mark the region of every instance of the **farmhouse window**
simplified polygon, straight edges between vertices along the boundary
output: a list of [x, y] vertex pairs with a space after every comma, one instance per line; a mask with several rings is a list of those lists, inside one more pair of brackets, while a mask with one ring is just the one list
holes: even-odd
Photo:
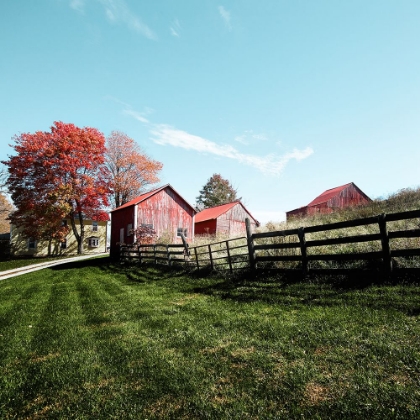
[[99, 245], [99, 238], [91, 237], [90, 239], [89, 237], [88, 243], [89, 247], [98, 247]]
[[28, 250], [29, 250], [33, 249], [32, 250], [36, 249], [37, 245], [37, 241], [35, 239], [31, 238], [28, 241]]
[[131, 223], [127, 225], [127, 236], [131, 236], [133, 233], [133, 226]]
[[92, 230], [93, 232], [97, 232], [98, 230], [98, 222], [96, 221], [92, 221]]
[[61, 249], [66, 249], [67, 247], [67, 239], [64, 239], [61, 243], [60, 245]]
[[67, 220], [62, 220], [62, 226], [67, 226]]
[[188, 230], [187, 228], [178, 228], [177, 231], [177, 236], [180, 237], [182, 233], [186, 239], [187, 236]]

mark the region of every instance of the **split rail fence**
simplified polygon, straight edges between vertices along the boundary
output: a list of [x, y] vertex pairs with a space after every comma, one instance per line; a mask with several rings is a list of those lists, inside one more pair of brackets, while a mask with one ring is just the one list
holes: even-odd
[[[246, 219], [246, 237], [232, 239], [190, 247], [187, 243], [166, 245], [160, 244], [121, 247], [121, 260], [133, 259], [142, 262], [147, 260], [170, 265], [177, 263], [186, 264], [195, 269], [209, 268], [213, 270], [261, 269], [270, 269], [292, 271], [300, 271], [305, 275], [311, 272], [336, 272], [353, 270], [358, 267], [375, 269], [389, 274], [401, 267], [420, 268], [420, 210], [386, 214], [354, 220], [286, 230], [257, 233], [252, 234], [249, 219]], [[348, 229], [352, 229], [352, 234], [348, 235]], [[353, 234], [359, 230], [361, 234]]]

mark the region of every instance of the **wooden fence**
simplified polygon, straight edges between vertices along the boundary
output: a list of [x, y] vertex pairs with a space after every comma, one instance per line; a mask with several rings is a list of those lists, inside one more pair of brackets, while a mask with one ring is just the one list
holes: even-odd
[[[370, 266], [387, 273], [393, 272], [396, 259], [412, 259], [420, 256], [420, 221], [410, 223], [417, 228], [401, 229], [401, 221], [420, 218], [420, 210], [389, 214], [385, 214], [361, 219], [273, 232], [251, 233], [250, 220], [246, 218], [247, 236], [208, 244], [189, 247], [187, 243], [166, 245], [161, 244], [121, 247], [121, 259], [135, 259], [141, 262], [147, 260], [171, 265], [175, 262], [187, 264], [198, 269], [206, 268], [227, 270], [269, 268], [279, 270], [299, 270], [305, 275], [311, 272], [337, 271], [354, 269], [355, 262], [371, 262]], [[359, 228], [363, 226], [363, 233], [355, 235], [346, 235], [345, 230], [349, 228]], [[409, 245], [393, 247], [393, 243], [399, 239], [411, 240]], [[360, 251], [361, 243], [366, 247]], [[416, 268], [420, 267], [419, 263], [415, 262]], [[332, 252], [324, 252], [332, 248]]]
[[136, 262], [140, 263], [147, 262], [151, 262], [155, 264], [166, 264], [170, 266], [176, 263], [184, 263], [186, 260], [186, 249], [184, 244], [136, 244], [132, 245], [124, 245], [120, 246], [120, 262]]

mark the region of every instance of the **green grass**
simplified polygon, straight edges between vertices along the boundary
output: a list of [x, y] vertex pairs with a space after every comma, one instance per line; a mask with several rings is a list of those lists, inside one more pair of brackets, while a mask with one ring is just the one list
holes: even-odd
[[230, 279], [215, 277], [189, 277], [183, 272], [149, 267], [141, 268], [121, 266], [103, 258], [71, 263], [0, 282], [0, 411], [2, 419], [37, 419], [50, 418], [83, 419], [111, 418], [118, 419], [304, 419], [356, 419], [420, 419], [420, 288], [414, 284], [378, 285], [337, 279], [302, 282], [273, 277]]

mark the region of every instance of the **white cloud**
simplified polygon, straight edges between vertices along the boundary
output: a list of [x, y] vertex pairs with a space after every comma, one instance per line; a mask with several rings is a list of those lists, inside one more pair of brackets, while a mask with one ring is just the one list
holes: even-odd
[[179, 19], [175, 19], [170, 27], [171, 34], [176, 37], [180, 37], [180, 34], [181, 26], [178, 20]]
[[231, 19], [230, 12], [226, 10], [223, 6], [219, 6], [218, 8], [220, 15], [222, 18], [227, 28], [230, 30], [232, 29], [231, 24]]
[[123, 109], [123, 113], [128, 115], [145, 124], [149, 124], [149, 120], [143, 116], [145, 115], [143, 114], [129, 109], [125, 109], [124, 111]]
[[272, 154], [261, 157], [256, 155], [244, 154], [240, 152], [232, 146], [228, 145], [220, 145], [214, 142], [172, 127], [167, 125], [154, 125], [150, 130], [154, 142], [161, 145], [168, 145], [198, 152], [211, 154], [221, 157], [235, 160], [243, 164], [253, 167], [266, 174], [278, 176], [290, 160], [295, 160], [300, 161], [310, 156], [314, 151], [309, 147], [303, 150], [296, 149], [282, 156]]
[[[152, 40], [156, 40], [157, 38], [156, 34], [137, 16], [133, 13], [131, 11], [124, 0], [96, 0], [104, 9], [107, 19], [113, 24], [121, 23], [127, 26], [131, 30], [136, 32]], [[86, 0], [70, 0], [70, 7], [76, 11], [83, 12], [86, 4]]]
[[70, 7], [75, 10], [79, 12], [84, 12], [85, 0], [70, 0]]
[[141, 34], [149, 39], [155, 40], [157, 38], [153, 31], [144, 23], [141, 20], [141, 19], [131, 12], [124, 0], [98, 0], [104, 8], [107, 17], [112, 23], [116, 23], [121, 22], [128, 26], [132, 30]]

